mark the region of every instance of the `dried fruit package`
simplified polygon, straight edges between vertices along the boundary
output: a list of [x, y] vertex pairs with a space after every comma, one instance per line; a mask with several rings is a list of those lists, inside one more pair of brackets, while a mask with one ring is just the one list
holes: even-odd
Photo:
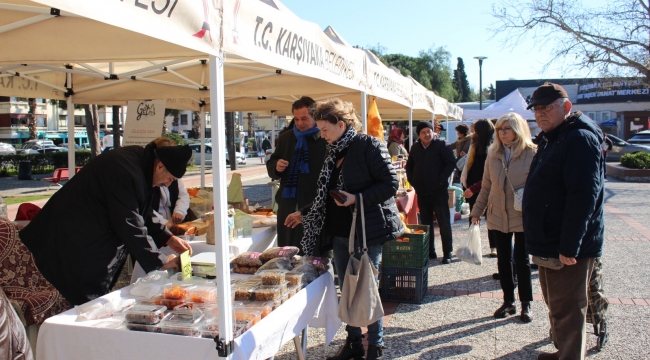
[[299, 253], [299, 248], [290, 246], [283, 247], [273, 247], [266, 250], [260, 255], [260, 259], [262, 262], [266, 262], [272, 259], [282, 257], [286, 258], [290, 258]]

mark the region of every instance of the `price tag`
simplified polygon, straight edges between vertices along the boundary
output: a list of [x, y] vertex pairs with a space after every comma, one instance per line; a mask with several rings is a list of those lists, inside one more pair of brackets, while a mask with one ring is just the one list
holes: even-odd
[[182, 274], [182, 280], [186, 280], [190, 278], [192, 275], [192, 271], [191, 260], [189, 250], [187, 250], [181, 254], [180, 255], [180, 266]]

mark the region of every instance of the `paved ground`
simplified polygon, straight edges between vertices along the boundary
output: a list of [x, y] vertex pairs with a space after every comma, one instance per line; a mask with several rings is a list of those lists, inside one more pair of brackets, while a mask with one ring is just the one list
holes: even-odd
[[[540, 351], [555, 351], [547, 336], [549, 327], [546, 307], [541, 298], [537, 272], [533, 273], [535, 300], [533, 304], [534, 318], [532, 323], [524, 324], [516, 317], [495, 320], [491, 315], [501, 303], [502, 295], [498, 281], [492, 280], [491, 274], [496, 271], [496, 259], [485, 256], [483, 266], [472, 265], [455, 260], [451, 265], [442, 265], [436, 260], [430, 261], [428, 267], [428, 292], [422, 304], [384, 303], [387, 315], [384, 320], [385, 327], [386, 359], [535, 359]], [[650, 277], [650, 204], [647, 199], [650, 192], [650, 184], [625, 183], [612, 180], [606, 183], [606, 205], [605, 209], [606, 239], [603, 259], [604, 267], [604, 289], [610, 301], [608, 316], [611, 336], [608, 345], [599, 353], [595, 351], [596, 339], [587, 325], [588, 359], [650, 359], [650, 290], [647, 284]], [[245, 192], [252, 203], [269, 204], [271, 195], [263, 166], [249, 164], [239, 170], [244, 178]], [[324, 332], [319, 329], [309, 329], [309, 335], [307, 359], [321, 359], [334, 354], [345, 339], [345, 330], [341, 328], [331, 346], [324, 347]], [[48, 184], [28, 185], [11, 189], [12, 179], [0, 179], [0, 190], [2, 194], [34, 191]], [[465, 218], [452, 225], [455, 245], [467, 234], [467, 223]], [[275, 358], [281, 360], [296, 359], [293, 344], [289, 342]], [[190, 187], [201, 180], [197, 175], [188, 174], [187, 181]], [[483, 254], [490, 253], [484, 236]], [[435, 244], [440, 254], [440, 241], [437, 233]]]

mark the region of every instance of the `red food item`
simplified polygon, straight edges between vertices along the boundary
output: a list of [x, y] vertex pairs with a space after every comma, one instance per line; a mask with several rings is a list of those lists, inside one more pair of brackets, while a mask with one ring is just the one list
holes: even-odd
[[165, 288], [164, 291], [164, 296], [166, 299], [179, 300], [186, 298], [190, 295], [189, 294], [188, 290], [183, 289], [181, 286], [175, 285], [170, 288]]

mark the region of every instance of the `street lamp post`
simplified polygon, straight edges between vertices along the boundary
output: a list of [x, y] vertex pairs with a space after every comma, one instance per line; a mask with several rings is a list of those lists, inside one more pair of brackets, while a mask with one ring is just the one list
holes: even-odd
[[482, 110], [482, 66], [483, 60], [487, 59], [487, 57], [483, 56], [476, 56], [475, 59], [478, 59], [479, 63], [479, 71], [480, 73], [479, 77], [480, 81], [479, 88], [479, 102], [480, 110]]

